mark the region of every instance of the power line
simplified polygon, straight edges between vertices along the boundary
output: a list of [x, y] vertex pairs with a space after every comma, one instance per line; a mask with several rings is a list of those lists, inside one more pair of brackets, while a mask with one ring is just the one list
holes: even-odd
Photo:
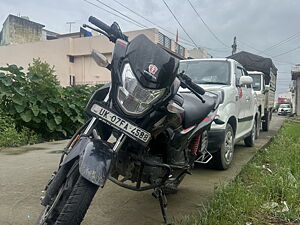
[[272, 57], [277, 57], [287, 54], [296, 50], [300, 48], [300, 46], [297, 47], [288, 51], [282, 53], [275, 56]]
[[290, 41], [294, 39], [299, 35], [300, 35], [300, 32], [298, 32], [281, 41], [271, 46], [266, 49], [261, 51], [262, 52], [269, 51], [277, 47]]
[[125, 21], [135, 25], [141, 28], [143, 28], [143, 27], [135, 23], [120, 16], [112, 12], [101, 7], [100, 6], [93, 3], [87, 0], [82, 0], [98, 8], [99, 9], [100, 9], [107, 12], [108, 13], [109, 13], [119, 18], [124, 20]]
[[96, 1], [110, 9], [118, 13], [128, 19], [131, 20], [136, 23], [143, 27], [148, 28], [139, 22], [131, 18], [119, 11], [110, 6], [99, 0], [96, 0]]
[[[131, 12], [147, 21], [148, 22], [164, 31], [175, 36], [176, 36], [176, 34], [164, 28], [159, 25], [158, 25], [147, 18], [140, 14], [128, 7], [124, 4], [117, 0], [112, 0], [117, 3]], [[186, 41], [181, 41], [181, 40], [179, 41], [187, 45], [192, 46], [194, 46], [190, 44], [192, 43], [187, 40], [183, 38], [180, 39], [184, 40]]]
[[223, 45], [228, 48], [231, 48], [227, 45], [214, 33], [203, 19], [195, 8], [190, 1], [191, 0], [188, 0], [188, 1], [190, 5], [193, 9], [202, 22], [210, 33], [212, 34], [215, 39]]
[[[141, 23], [137, 24], [133, 22], [134, 20], [128, 16], [125, 16], [128, 18], [133, 21], [130, 21], [118, 15], [103, 8], [98, 5], [95, 4], [87, 0], [82, 0], [94, 6], [111, 14], [118, 17], [141, 28], [149, 28], [149, 27]], [[171, 32], [160, 26], [159, 26], [148, 19], [137, 13], [132, 10], [128, 7], [121, 3], [117, 1], [115, 1], [127, 9], [146, 20], [154, 25], [167, 32], [173, 35], [177, 35], [176, 34]], [[180, 42], [181, 42], [186, 45], [193, 46], [192, 42], [188, 42], [188, 40], [181, 38]], [[182, 41], [185, 40], [187, 41]]]
[[198, 47], [197, 45], [191, 37], [186, 31], [179, 21], [175, 15], [169, 7], [167, 3], [166, 4], [165, 0], [162, 0], [170, 12], [173, 16], [174, 18], [177, 22], [184, 32], [189, 38], [193, 43], [194, 44], [197, 49]]
[[[135, 20], [128, 16], [126, 16], [127, 19], [126, 19], [108, 10], [103, 8], [98, 5], [87, 0], [82, 0], [94, 6], [111, 14], [126, 21], [127, 22], [135, 25], [141, 28], [150, 28], [144, 24], [143, 25], [140, 21], [139, 24], [133, 22], [137, 20]], [[176, 34], [172, 32], [167, 30], [167, 29], [160, 26], [143, 16], [136, 12], [131, 9], [124, 4], [116, 0], [114, 0], [114, 1], [130, 11], [149, 22], [150, 23], [164, 31], [175, 36]], [[189, 41], [183, 38], [180, 38], [182, 39], [178, 41], [186, 45], [195, 47], [195, 43]], [[218, 49], [214, 49], [209, 47], [205, 47], [206, 49], [217, 52], [225, 52], [225, 51]], [[115, 9], [112, 9], [122, 15], [124, 15], [124, 14]], [[107, 5], [108, 4], [103, 3], [106, 7], [112, 8]], [[100, 4], [99, 0], [95, 0], [98, 1]]]
[[[274, 58], [275, 57], [266, 53], [263, 54], [269, 57], [271, 57], [273, 61], [285, 64], [291, 65], [295, 65], [295, 63], [291, 62], [280, 61], [272, 58]], [[258, 52], [258, 54], [261, 50], [258, 49], [253, 47], [253, 46], [250, 45], [244, 42], [245, 41], [238, 40], [239, 42]]]
[[123, 7], [130, 11], [136, 15], [142, 18], [153, 25], [170, 34], [175, 35], [177, 34], [173, 33], [158, 25], [148, 19], [140, 14], [136, 12], [122, 3], [116, 0], [112, 0], [117, 3]]

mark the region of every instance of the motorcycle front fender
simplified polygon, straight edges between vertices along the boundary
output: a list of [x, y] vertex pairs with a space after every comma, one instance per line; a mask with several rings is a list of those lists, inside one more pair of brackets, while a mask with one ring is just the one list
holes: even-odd
[[74, 159], [79, 157], [79, 171], [82, 176], [89, 181], [99, 186], [103, 187], [108, 177], [110, 170], [111, 164], [113, 157], [113, 150], [109, 147], [107, 143], [101, 140], [93, 139], [86, 137], [82, 137], [75, 145], [63, 162], [61, 166], [68, 163]]
[[79, 164], [79, 171], [80, 173], [84, 178], [97, 185], [103, 187], [109, 175], [111, 164], [113, 157], [113, 153], [112, 149], [108, 146], [109, 145], [101, 140], [91, 140], [87, 145], [84, 152], [80, 157]]

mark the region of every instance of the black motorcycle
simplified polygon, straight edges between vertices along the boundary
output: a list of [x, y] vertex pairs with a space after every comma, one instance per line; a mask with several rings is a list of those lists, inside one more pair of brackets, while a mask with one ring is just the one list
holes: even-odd
[[[212, 157], [207, 150], [208, 140], [207, 132], [212, 122], [223, 123], [215, 117], [217, 108], [219, 104], [219, 98], [217, 94], [206, 92], [183, 73], [177, 74], [178, 60], [152, 42], [144, 35], [139, 35], [128, 43], [128, 37], [122, 33], [116, 22], [109, 26], [94, 17], [90, 17], [89, 21], [100, 29], [84, 25], [108, 37], [115, 45], [111, 65], [101, 53], [93, 50], [92, 55], [97, 64], [111, 70], [112, 83], [103, 86], [93, 94], [86, 108], [86, 112], [90, 115], [89, 121], [78, 130], [64, 150], [57, 172], [54, 172], [45, 189], [41, 198], [41, 204], [45, 207], [38, 220], [37, 224], [76, 225], [81, 223], [92, 200], [99, 187], [103, 188], [107, 179], [125, 188], [137, 191], [154, 190], [153, 196], [159, 200], [162, 213], [165, 223], [167, 223], [166, 206], [166, 194], [176, 192], [178, 186], [186, 174], [189, 174], [195, 162], [202, 163], [207, 163]], [[190, 91], [182, 93], [178, 92], [180, 86]]]

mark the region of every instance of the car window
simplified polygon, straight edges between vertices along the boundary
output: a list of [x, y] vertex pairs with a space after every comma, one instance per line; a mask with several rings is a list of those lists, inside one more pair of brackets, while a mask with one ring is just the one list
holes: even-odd
[[230, 67], [229, 62], [225, 61], [209, 60], [205, 60], [201, 61], [180, 61], [179, 72], [185, 71], [183, 72], [188, 75], [193, 81], [194, 82], [198, 84], [230, 84]]
[[281, 103], [280, 108], [290, 108], [292, 107], [288, 104], [282, 104]]
[[236, 86], [240, 86], [240, 79], [243, 74], [242, 70], [243, 69], [237, 66], [236, 69], [236, 74], [235, 72], [236, 76]]
[[259, 74], [250, 74], [251, 78], [252, 76], [253, 82], [253, 89], [256, 91], [260, 91], [261, 89], [261, 75]]

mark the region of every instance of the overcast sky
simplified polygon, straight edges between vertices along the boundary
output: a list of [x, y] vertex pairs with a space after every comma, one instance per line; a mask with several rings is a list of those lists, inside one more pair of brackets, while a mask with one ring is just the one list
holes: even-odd
[[[290, 83], [291, 77], [290, 73], [292, 65], [300, 63], [300, 0], [190, 0], [198, 13], [211, 31], [217, 36], [218, 40], [211, 34], [192, 8], [187, 0], [165, 0], [178, 19], [197, 46], [207, 48], [210, 54], [216, 57], [224, 57], [231, 54], [231, 49], [229, 48], [232, 44], [234, 35], [237, 37], [238, 49], [247, 51], [257, 54], [272, 58], [278, 70], [278, 93], [287, 92]], [[69, 32], [69, 27], [66, 23], [71, 21], [76, 22], [72, 27], [72, 31], [79, 31], [79, 26], [84, 23], [87, 23], [87, 19], [91, 15], [95, 16], [107, 23], [110, 24], [114, 21], [118, 22], [124, 31], [140, 29], [137, 25], [130, 23], [107, 12], [100, 8], [113, 11], [99, 2], [102, 2], [110, 6], [147, 27], [155, 27], [154, 25], [134, 14], [117, 3], [118, 1], [147, 18], [154, 23], [174, 33], [178, 28], [179, 34], [179, 40], [186, 40], [192, 42], [184, 33], [165, 5], [162, 0], [64, 0], [53, 0], [49, 1], [43, 0], [1, 0], [0, 9], [0, 22], [4, 22], [5, 18], [10, 14], [28, 16], [30, 20], [44, 24], [46, 29], [61, 33], [65, 33]], [[290, 37], [290, 39], [267, 51], [263, 51], [282, 41]], [[176, 38], [163, 30], [161, 32], [174, 39]], [[98, 8], [85, 1], [88, 1], [100, 7]], [[286, 53], [294, 48], [296, 50]], [[186, 45], [186, 47], [193, 47]]]

